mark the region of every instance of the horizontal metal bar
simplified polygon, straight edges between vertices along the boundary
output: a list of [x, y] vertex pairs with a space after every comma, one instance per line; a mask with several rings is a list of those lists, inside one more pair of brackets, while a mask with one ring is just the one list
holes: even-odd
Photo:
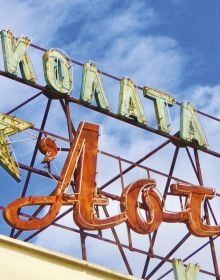
[[[98, 70], [98, 72], [105, 76], [118, 81], [121, 81], [122, 78], [116, 76], [100, 70]], [[218, 122], [220, 122], [220, 118], [215, 117], [211, 115], [198, 110], [196, 110], [197, 113], [209, 118], [210, 118]], [[34, 44], [31, 44], [32, 47], [44, 52], [48, 51], [49, 50], [42, 47], [38, 46]], [[68, 57], [66, 58], [71, 61], [73, 63], [77, 65], [82, 66], [85, 64], [83, 63], [78, 61]], [[142, 90], [145, 88], [142, 86], [137, 86], [138, 89]], [[181, 104], [181, 102], [176, 101], [176, 103], [175, 104], [180, 106]]]
[[[203, 149], [199, 148], [191, 143], [185, 143], [182, 139], [175, 135], [166, 134], [154, 128], [145, 125], [141, 125], [130, 119], [127, 119], [122, 117], [117, 114], [110, 112], [104, 111], [97, 107], [93, 105], [80, 102], [80, 100], [69, 96], [66, 96], [66, 100], [68, 101], [93, 110], [103, 114], [119, 120], [127, 123], [134, 126], [145, 130], [161, 136], [169, 139], [173, 141], [176, 145], [180, 145], [181, 146], [184, 142], [184, 145], [194, 148], [198, 148], [199, 150], [203, 152], [219, 158], [220, 158], [220, 153], [217, 152], [209, 149]], [[36, 83], [30, 83], [26, 81], [19, 77], [12, 75], [10, 75], [1, 70], [0, 71], [0, 75], [4, 76], [4, 77], [12, 79], [42, 91], [43, 92], [48, 92], [48, 89], [45, 87]]]

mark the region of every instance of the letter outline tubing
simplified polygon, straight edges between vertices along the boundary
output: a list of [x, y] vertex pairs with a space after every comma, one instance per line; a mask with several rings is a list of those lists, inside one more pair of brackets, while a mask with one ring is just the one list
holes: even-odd
[[180, 125], [180, 138], [189, 143], [196, 142], [197, 145], [201, 148], [207, 148], [208, 144], [205, 134], [197, 114], [194, 108], [190, 102], [184, 102], [181, 104]]
[[121, 223], [126, 220], [125, 212], [109, 218], [103, 219], [99, 219], [94, 213], [94, 205], [101, 205], [106, 206], [108, 202], [107, 198], [97, 195], [97, 190], [95, 187], [95, 179], [98, 147], [98, 140], [99, 130], [97, 125], [91, 124], [87, 129], [90, 131], [87, 138], [82, 143], [77, 146], [81, 149], [80, 156], [78, 160], [78, 165], [75, 174], [75, 190], [78, 195], [78, 198], [75, 204], [73, 214], [75, 222], [79, 227], [88, 230], [96, 230], [109, 228], [117, 225]]
[[199, 279], [197, 277], [199, 270], [199, 265], [197, 264], [188, 264], [185, 269], [185, 267], [182, 260], [180, 260], [174, 259], [172, 263], [175, 280], [195, 280]]
[[49, 96], [49, 97], [54, 98], [60, 98], [65, 96], [69, 94], [73, 87], [72, 70], [71, 64], [70, 62], [60, 50], [54, 49], [49, 49], [51, 50], [46, 51], [43, 56], [44, 74], [45, 79], [48, 86], [51, 90], [51, 93], [50, 91], [44, 94], [50, 95]]
[[[135, 182], [131, 184], [125, 188], [122, 194], [121, 203], [121, 210], [126, 212], [127, 219], [127, 223], [131, 229], [138, 233], [143, 234], [149, 233], [154, 231], [158, 228], [162, 221], [163, 216], [162, 209], [162, 203], [160, 198], [157, 193], [152, 189], [156, 187], [155, 181], [151, 179], [143, 179]], [[145, 210], [148, 210], [149, 214], [146, 212], [146, 220], [143, 219], [138, 211], [137, 202], [138, 204], [138, 196], [142, 193], [142, 200]]]
[[[56, 217], [62, 205], [75, 205], [74, 218], [79, 227], [86, 229], [93, 230], [108, 228], [119, 224], [125, 220], [125, 215], [124, 213], [105, 219], [100, 219], [95, 216], [94, 211], [94, 205], [107, 205], [109, 200], [105, 197], [102, 197], [96, 194], [95, 181], [97, 154], [98, 144], [99, 126], [91, 123], [81, 123], [78, 129], [63, 167], [59, 181], [53, 195], [49, 196], [41, 196], [25, 197], [18, 199], [11, 203], [4, 209], [3, 214], [6, 221], [11, 225], [21, 230], [29, 230], [40, 229], [46, 227], [52, 223]], [[23, 207], [32, 205], [51, 205], [48, 212], [43, 218], [36, 218], [29, 220], [21, 220], [18, 214], [20, 209]], [[65, 195], [65, 191], [70, 184], [75, 171], [76, 185], [76, 193], [72, 196]]]
[[0, 164], [15, 180], [19, 182], [20, 180], [20, 171], [15, 162], [10, 150], [9, 146], [8, 137], [15, 134], [27, 129], [33, 126], [34, 125], [30, 123], [14, 117], [0, 113]]
[[34, 72], [30, 58], [27, 52], [28, 47], [31, 43], [30, 39], [24, 37], [20, 37], [17, 41], [14, 37], [12, 32], [8, 30], [2, 30], [1, 32], [1, 36], [3, 55], [5, 71], [10, 74], [17, 76], [17, 69], [19, 64], [21, 73], [23, 79], [29, 82], [35, 83], [36, 80]]
[[173, 195], [182, 195], [187, 196], [186, 207], [189, 211], [188, 212], [188, 217], [189, 218], [184, 221], [186, 224], [189, 231], [194, 235], [200, 237], [209, 237], [215, 235], [219, 235], [220, 233], [220, 226], [215, 226], [204, 224], [202, 220], [201, 215], [202, 205], [205, 199], [211, 199], [215, 197], [215, 190], [210, 188], [207, 188], [199, 186], [195, 186], [180, 184], [172, 184], [170, 187]]
[[125, 78], [122, 78], [120, 82], [119, 102], [118, 107], [118, 114], [123, 117], [125, 118], [132, 119], [136, 122], [142, 125], [146, 125], [147, 122], [146, 119], [143, 107], [139, 99], [137, 88], [133, 81], [129, 79]]
[[[156, 231], [162, 221], [169, 222], [185, 222], [191, 234], [201, 237], [209, 237], [213, 235], [220, 234], [220, 226], [215, 226], [204, 224], [201, 217], [202, 205], [205, 199], [212, 199], [215, 195], [215, 189], [198, 186], [179, 184], [172, 184], [170, 188], [173, 195], [182, 196], [186, 196], [186, 207], [183, 211], [177, 212], [164, 212], [162, 200], [155, 190], [156, 182], [152, 179], [146, 179], [138, 180], [124, 189], [120, 201], [121, 213], [117, 215], [103, 219], [98, 218], [94, 210], [94, 206], [106, 206], [109, 200], [104, 196], [98, 195], [96, 185], [96, 171], [98, 148], [99, 126], [95, 124], [87, 123], [80, 123], [61, 172], [60, 178], [53, 194], [49, 196], [34, 196], [20, 198], [9, 204], [3, 211], [3, 215], [6, 221], [12, 226], [22, 230], [31, 230], [44, 228], [51, 224], [55, 219], [62, 205], [74, 205], [73, 217], [77, 225], [81, 228], [87, 230], [99, 230], [109, 228], [117, 225], [126, 222], [131, 229], [141, 234], [145, 234]], [[41, 218], [34, 217], [29, 220], [23, 220], [19, 217], [19, 213], [22, 207], [33, 205], [49, 205], [49, 211]], [[75, 180], [75, 191], [73, 195], [69, 195], [65, 193], [72, 180], [73, 175]], [[146, 218], [141, 218], [141, 211], [145, 211]], [[141, 196], [141, 206], [137, 199]]]
[[143, 91], [144, 97], [148, 98], [152, 100], [153, 100], [154, 104], [155, 111], [158, 128], [161, 131], [165, 133], [170, 133], [171, 130], [170, 125], [169, 115], [168, 108], [169, 107], [173, 106], [175, 103], [175, 99], [170, 95], [164, 93], [160, 91], [148, 87], [144, 87]]
[[86, 63], [83, 65], [82, 80], [82, 81], [80, 93], [80, 101], [90, 104], [95, 96], [96, 103], [98, 107], [99, 108], [105, 111], [110, 111], [110, 107], [109, 102], [105, 95], [104, 89], [102, 84], [101, 75], [99, 74], [97, 69], [95, 65], [91, 63]]

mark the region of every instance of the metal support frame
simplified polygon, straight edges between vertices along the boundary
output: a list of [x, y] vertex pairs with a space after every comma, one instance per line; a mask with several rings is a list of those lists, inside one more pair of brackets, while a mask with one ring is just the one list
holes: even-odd
[[[164, 134], [157, 130], [147, 126], [143, 127], [131, 120], [126, 120], [111, 112], [103, 111], [93, 105], [82, 103], [77, 99], [72, 97], [67, 96], [66, 98], [60, 100], [60, 104], [66, 118], [66, 125], [68, 132], [68, 139], [61, 135], [57, 135], [50, 131], [45, 130], [46, 121], [50, 110], [52, 100], [48, 99], [41, 124], [40, 128], [33, 127], [33, 129], [38, 135], [32, 157], [29, 165], [19, 162], [20, 168], [26, 170], [27, 172], [21, 195], [21, 198], [25, 196], [29, 186], [30, 179], [33, 173], [44, 177], [51, 178], [51, 174], [44, 170], [35, 167], [35, 163], [38, 151], [37, 145], [43, 135], [47, 135], [56, 138], [65, 142], [69, 146], [60, 150], [65, 153], [69, 148], [74, 138], [75, 131], [74, 122], [71, 116], [71, 103], [80, 105], [96, 111], [113, 118], [127, 123], [158, 135], [167, 138], [165, 142], [156, 147], [141, 158], [135, 162], [112, 154], [106, 151], [99, 151], [100, 154], [107, 157], [115, 160], [118, 164], [118, 174], [114, 176], [98, 188], [98, 192], [115, 201], [119, 201], [120, 197], [104, 190], [109, 186], [116, 181], [118, 182], [122, 191], [125, 187], [124, 176], [135, 168], [140, 168], [146, 171], [148, 178], [152, 174], [157, 174], [167, 179], [164, 188], [162, 196], [164, 201], [170, 195], [169, 188], [171, 180], [187, 183], [183, 178], [179, 178], [173, 175], [178, 158], [180, 149], [185, 149], [192, 169], [200, 185], [203, 186], [203, 174], [199, 156], [199, 153], [204, 153], [209, 156], [220, 158], [220, 153], [208, 149], [200, 151], [192, 144], [183, 147], [180, 139], [177, 134], [173, 135]], [[154, 246], [157, 241], [157, 231], [146, 236], [146, 243], [149, 244], [148, 250], [141, 249], [135, 246], [133, 240], [133, 233], [129, 228], [122, 234], [127, 234], [127, 244], [120, 241], [120, 237], [115, 228], [111, 228], [111, 230], [114, 240], [104, 237], [100, 231], [93, 233], [82, 230], [76, 227], [63, 225], [59, 220], [73, 211], [73, 207], [69, 207], [66, 211], [58, 215], [51, 225], [71, 232], [80, 236], [82, 258], [89, 261], [87, 251], [88, 249], [86, 239], [89, 237], [98, 242], [100, 240], [117, 247], [121, 256], [123, 262], [129, 274], [134, 275], [132, 266], [133, 264], [126, 255], [126, 250], [134, 251], [146, 258], [144, 265], [138, 276], [144, 279], [154, 279], [155, 273], [159, 272], [162, 266], [167, 262], [172, 267], [172, 258], [175, 253], [190, 237], [190, 233], [185, 234], [173, 247], [165, 256], [158, 255], [154, 250]], [[159, 154], [162, 149], [170, 145], [176, 145], [168, 174], [160, 170], [149, 167], [144, 162], [154, 155]], [[220, 278], [215, 243], [219, 236], [217, 236], [207, 238], [204, 244], [183, 258], [184, 263], [194, 256], [200, 254], [201, 250], [209, 245], [213, 263], [214, 271], [207, 271], [201, 267], [200, 272], [219, 280]], [[40, 91], [14, 108], [7, 112], [8, 115], [24, 107], [42, 94], [48, 89], [38, 84], [31, 84], [26, 82], [19, 77], [11, 76], [0, 70], [0, 75], [15, 80]], [[28, 242], [48, 228], [48, 226], [24, 236], [23, 231], [12, 228], [10, 236], [14, 238], [23, 238], [23, 240]], [[210, 224], [210, 216], [213, 220], [217, 225], [217, 219], [210, 203], [206, 200], [204, 209], [206, 222]], [[37, 218], [44, 207], [40, 206], [35, 210], [33, 214], [28, 215], [21, 212], [20, 215], [29, 219]], [[220, 123], [220, 119], [197, 110], [198, 113]], [[103, 75], [115, 80], [120, 81], [121, 79], [110, 74], [102, 72]], [[153, 258], [160, 260], [159, 264], [153, 267], [149, 268]], [[164, 279], [168, 274], [172, 272], [171, 268], [156, 279]], [[103, 212], [107, 218], [109, 215], [107, 207], [103, 207]], [[45, 49], [32, 44], [32, 47], [36, 48], [41, 51], [46, 51]], [[70, 60], [76, 64], [83, 67], [83, 64], [74, 60]], [[122, 163], [131, 165], [123, 170]], [[59, 175], [52, 174], [55, 179], [59, 180]], [[71, 184], [74, 191], [74, 179]], [[0, 206], [0, 210], [4, 210], [4, 206]], [[99, 217], [99, 211], [97, 206], [97, 214]], [[176, 105], [181, 105], [178, 101]], [[183, 200], [180, 199], [180, 205]], [[216, 196], [220, 196], [218, 192]], [[142, 90], [142, 87], [137, 87]]]

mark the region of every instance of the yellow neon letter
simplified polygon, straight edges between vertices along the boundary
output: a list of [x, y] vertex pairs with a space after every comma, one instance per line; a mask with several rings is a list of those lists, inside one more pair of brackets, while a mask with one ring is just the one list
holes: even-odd
[[144, 87], [144, 97], [146, 97], [153, 100], [156, 116], [158, 127], [159, 130], [163, 132], [168, 133], [170, 132], [170, 122], [168, 112], [168, 106], [172, 107], [175, 103], [175, 101], [173, 97], [164, 93], [148, 87]]
[[13, 135], [29, 128], [34, 125], [30, 123], [11, 116], [0, 113], [0, 164], [15, 180], [20, 181], [20, 172], [16, 165], [12, 156], [10, 152], [9, 146], [8, 137], [9, 136]]
[[44, 53], [43, 57], [44, 71], [45, 81], [46, 79], [47, 84], [52, 91], [54, 93], [50, 93], [50, 97], [55, 98], [59, 98], [64, 95], [69, 94], [69, 93], [72, 89], [73, 85], [72, 77], [71, 64], [70, 62], [64, 55], [60, 50], [55, 49], [51, 49]]
[[186, 268], [185, 267], [183, 261], [175, 259], [174, 258], [172, 265], [173, 263], [173, 270], [175, 278], [175, 280], [195, 280], [199, 279], [197, 278], [199, 270], [199, 265], [197, 264], [188, 264]]
[[118, 114], [124, 117], [129, 118], [130, 118], [141, 124], [146, 124], [146, 120], [142, 106], [138, 97], [137, 91], [134, 82], [129, 79], [125, 78], [123, 78], [120, 83], [120, 92], [119, 101]]
[[183, 102], [181, 105], [180, 127], [180, 137], [184, 140], [188, 142], [195, 142], [201, 147], [205, 148], [209, 145], [208, 144], [206, 137], [196, 112], [191, 103], [187, 102]]
[[29, 57], [27, 53], [27, 49], [30, 44], [31, 44], [31, 40], [27, 38], [23, 37], [20, 37], [17, 41], [14, 37], [11, 31], [2, 30], [1, 33], [1, 37], [3, 54], [5, 70], [8, 73], [13, 75], [17, 75], [17, 71], [18, 65], [19, 65], [21, 73], [23, 79], [30, 82], [35, 82], [35, 77], [33, 68]]
[[80, 95], [80, 99], [82, 102], [91, 103], [94, 95], [97, 104], [99, 108], [108, 111], [110, 111], [110, 106], [108, 101], [105, 95], [100, 76], [95, 65], [91, 63], [85, 63], [83, 67], [82, 82]]

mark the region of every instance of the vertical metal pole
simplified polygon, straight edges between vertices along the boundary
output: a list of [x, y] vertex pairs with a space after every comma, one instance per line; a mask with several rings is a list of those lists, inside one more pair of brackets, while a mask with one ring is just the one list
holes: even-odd
[[67, 121], [67, 125], [68, 129], [70, 142], [72, 142], [73, 138], [73, 136], [75, 133], [76, 132], [72, 122], [71, 120], [70, 111], [69, 104], [66, 100], [65, 105], [64, 103], [62, 99], [61, 98], [60, 102], [64, 112], [66, 116]]
[[[166, 198], [167, 192], [170, 184], [171, 178], [173, 173], [177, 158], [179, 150], [179, 147], [177, 146], [174, 153], [172, 162], [171, 164], [169, 173], [166, 184], [163, 196], [163, 200], [167, 199]], [[142, 275], [142, 277], [143, 279], [146, 275], [147, 271], [150, 261], [153, 248], [156, 239], [157, 233], [157, 231], [155, 231], [151, 240], [149, 251], [148, 250], [149, 255], [147, 257], [144, 267]]]
[[179, 248], [191, 235], [192, 234], [188, 232], [177, 244], [163, 259], [146, 277], [145, 279], [150, 279], [161, 267], [166, 261], [166, 260], [174, 254]]
[[87, 260], [86, 246], [85, 242], [86, 240], [86, 236], [83, 230], [80, 230], [80, 236], [81, 244], [82, 256], [83, 260]]
[[[127, 269], [128, 273], [131, 275], [133, 275], [133, 273], [130, 266], [126, 256], [124, 252], [123, 248], [121, 244], [115, 229], [114, 228], [113, 226], [111, 229], [112, 232], [118, 247], [121, 254], [123, 260]], [[109, 215], [106, 207], [104, 206], [103, 205], [103, 210], [107, 218], [108, 216], [109, 218]]]
[[[209, 237], [209, 239], [211, 251], [213, 262], [215, 272], [217, 280], [220, 280], [219, 270], [218, 265], [216, 254], [213, 237]], [[203, 181], [201, 167], [198, 152], [197, 148], [194, 148], [194, 154], [196, 163], [197, 171], [198, 176], [200, 185], [203, 186]], [[207, 206], [207, 201], [205, 201], [204, 206], [205, 213], [205, 217], [207, 224], [210, 224], [210, 220], [208, 211]]]

